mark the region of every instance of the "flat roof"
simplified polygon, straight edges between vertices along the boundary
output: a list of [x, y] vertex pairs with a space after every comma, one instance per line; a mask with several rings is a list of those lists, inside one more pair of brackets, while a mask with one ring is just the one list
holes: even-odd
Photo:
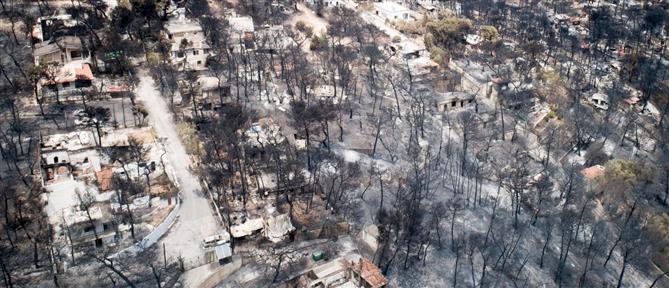
[[217, 256], [218, 259], [224, 259], [232, 256], [232, 252], [231, 248], [230, 243], [225, 243], [221, 245], [215, 247], [215, 252]]
[[64, 49], [83, 49], [83, 44], [80, 38], [75, 36], [62, 36], [52, 41], [41, 43], [35, 44], [35, 49], [33, 54], [38, 57], [57, 52], [61, 51], [61, 47]]
[[397, 3], [393, 2], [375, 2], [374, 4], [377, 9], [383, 10], [383, 12], [390, 13], [394, 14], [397, 13], [409, 12], [410, 10], [406, 7]]
[[185, 18], [174, 18], [169, 20], [165, 26], [166, 31], [171, 34], [177, 33], [192, 32], [199, 32], [203, 30], [200, 24], [192, 20]]
[[380, 269], [368, 259], [362, 256], [359, 261], [361, 266], [361, 276], [371, 287], [376, 288], [381, 287], [387, 284], [387, 281], [385, 277], [382, 273]]
[[478, 81], [484, 83], [490, 81], [495, 74], [491, 69], [484, 66], [476, 61], [470, 60], [469, 61], [461, 59], [457, 59], [449, 62], [449, 66], [454, 65], [465, 73], [469, 75]]

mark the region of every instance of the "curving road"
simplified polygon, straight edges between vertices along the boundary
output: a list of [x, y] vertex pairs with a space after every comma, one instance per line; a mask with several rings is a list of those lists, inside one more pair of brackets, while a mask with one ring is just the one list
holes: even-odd
[[187, 260], [205, 256], [200, 244], [203, 238], [217, 233], [220, 229], [217, 221], [212, 213], [208, 199], [200, 195], [201, 187], [197, 177], [189, 171], [190, 159], [180, 139], [167, 104], [165, 100], [155, 86], [154, 81], [145, 70], [141, 70], [139, 74], [140, 83], [135, 91], [139, 99], [149, 112], [149, 120], [158, 137], [165, 138], [166, 160], [174, 170], [181, 191], [182, 205], [177, 220], [166, 235], [159, 241], [158, 246], [161, 250], [164, 242], [167, 257], [173, 260], [180, 256]]

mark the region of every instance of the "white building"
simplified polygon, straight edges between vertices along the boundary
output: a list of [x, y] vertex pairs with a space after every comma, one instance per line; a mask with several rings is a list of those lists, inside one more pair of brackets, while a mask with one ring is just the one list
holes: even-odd
[[[321, 0], [322, 2], [323, 7], [337, 7], [345, 5], [344, 0]], [[308, 0], [308, 3], [311, 5], [317, 5], [317, 2], [320, 0]]]
[[171, 44], [170, 55], [170, 59], [172, 63], [177, 65], [179, 70], [202, 70], [206, 69], [206, 60], [210, 53], [210, 48], [207, 43], [201, 26], [196, 22], [186, 18], [183, 14], [179, 14], [178, 16], [169, 20], [165, 27], [165, 33]]
[[394, 2], [379, 2], [374, 4], [374, 14], [379, 16], [383, 18], [388, 21], [396, 21], [401, 20], [406, 21], [410, 20], [411, 11], [406, 7]]
[[453, 60], [448, 63], [448, 68], [457, 73], [461, 76], [461, 90], [475, 95], [477, 99], [488, 99], [493, 102], [496, 102], [499, 91], [498, 78], [494, 71], [474, 61], [464, 60]]
[[438, 112], [453, 111], [471, 108], [475, 108], [476, 104], [475, 96], [469, 93], [463, 92], [448, 92], [444, 93], [435, 93], [435, 101], [436, 107]]

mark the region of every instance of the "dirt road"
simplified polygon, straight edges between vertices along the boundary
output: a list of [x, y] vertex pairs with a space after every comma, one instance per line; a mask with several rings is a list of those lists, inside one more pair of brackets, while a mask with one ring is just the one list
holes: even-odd
[[180, 210], [180, 214], [175, 224], [171, 227], [169, 232], [157, 243], [160, 248], [164, 242], [168, 258], [176, 259], [179, 255], [187, 261], [205, 255], [200, 243], [203, 238], [214, 234], [221, 230], [212, 212], [207, 197], [200, 195], [201, 187], [196, 176], [191, 173], [188, 168], [191, 162], [180, 139], [166, 101], [155, 87], [153, 79], [147, 75], [146, 71], [139, 71], [140, 83], [136, 90], [137, 95], [149, 112], [150, 123], [159, 137], [165, 138], [166, 160], [173, 168], [179, 183], [183, 203]]

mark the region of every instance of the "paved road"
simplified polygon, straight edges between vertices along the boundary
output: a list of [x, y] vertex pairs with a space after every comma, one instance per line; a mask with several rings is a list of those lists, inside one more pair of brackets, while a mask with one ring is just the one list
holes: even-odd
[[183, 201], [179, 217], [168, 233], [159, 241], [158, 248], [164, 243], [166, 248], [168, 258], [176, 259], [179, 255], [186, 260], [204, 256], [204, 252], [199, 246], [202, 238], [215, 234], [220, 228], [210, 208], [208, 199], [200, 195], [201, 187], [197, 178], [188, 169], [190, 160], [181, 142], [166, 101], [155, 87], [153, 79], [144, 71], [139, 71], [140, 83], [136, 90], [137, 95], [149, 112], [149, 121], [159, 137], [166, 139], [166, 160], [173, 168], [180, 185], [181, 195]]

